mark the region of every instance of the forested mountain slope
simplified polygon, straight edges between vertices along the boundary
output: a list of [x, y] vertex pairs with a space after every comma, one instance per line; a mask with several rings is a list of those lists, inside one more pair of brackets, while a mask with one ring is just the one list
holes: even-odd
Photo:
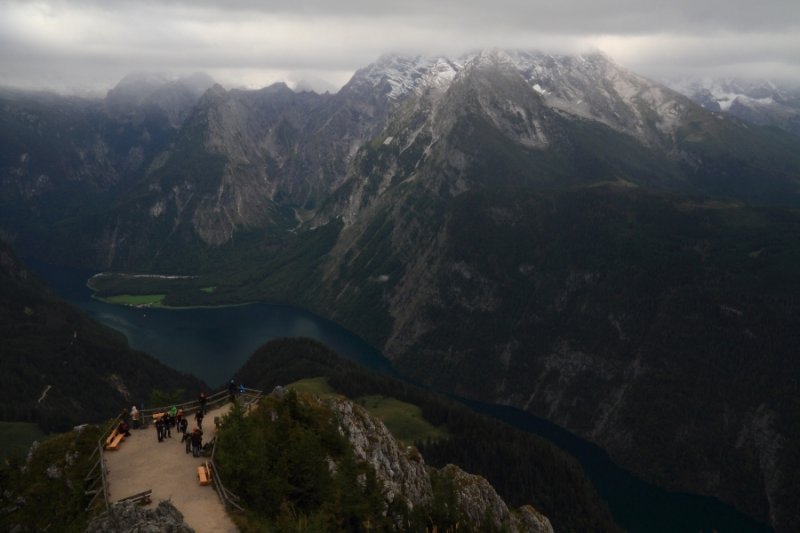
[[167, 367], [146, 354], [131, 350], [123, 335], [91, 320], [78, 310], [60, 300], [18, 260], [7, 244], [0, 242], [0, 403], [0, 418], [5, 421], [36, 421], [46, 430], [62, 431], [80, 423], [102, 421], [117, 414], [116, 410], [149, 401], [151, 393], [157, 389], [166, 392], [182, 389], [189, 397], [206, 387], [197, 379]]

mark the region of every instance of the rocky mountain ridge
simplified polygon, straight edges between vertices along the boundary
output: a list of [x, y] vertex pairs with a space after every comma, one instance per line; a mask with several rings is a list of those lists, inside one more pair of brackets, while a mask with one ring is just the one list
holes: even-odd
[[[489, 160], [485, 145], [506, 163], [519, 160], [515, 173], [547, 176], [535, 186], [562, 186], [574, 182], [620, 180], [696, 194], [720, 195], [759, 202], [795, 202], [791, 175], [782, 164], [790, 152], [788, 140], [751, 131], [722, 114], [706, 112], [676, 92], [621, 68], [603, 54], [563, 56], [521, 51], [486, 50], [456, 58], [385, 56], [357, 73], [337, 94], [295, 93], [282, 83], [257, 91], [227, 90], [215, 85], [199, 96], [212, 80], [199, 76], [166, 82], [136, 77], [124, 80], [101, 102], [84, 102], [62, 122], [52, 123], [51, 115], [67, 105], [66, 98], [49, 103], [6, 97], [0, 126], [5, 148], [0, 157], [0, 177], [9, 202], [0, 225], [7, 234], [29, 242], [43, 239], [42, 226], [62, 225], [65, 233], [84, 233], [74, 260], [111, 267], [165, 268], [164, 251], [188, 247], [219, 247], [234, 242], [234, 235], [257, 231], [282, 236], [315, 217], [310, 228], [340, 217], [348, 224], [373, 197], [419, 171], [436, 175], [453, 170], [447, 186], [456, 195], [470, 185], [462, 177]], [[86, 210], [78, 199], [88, 197], [107, 205]], [[731, 139], [741, 137], [734, 149]]]
[[[382, 493], [387, 506], [399, 496], [405, 499], [412, 508], [429, 503], [434, 497], [429, 470], [420, 454], [414, 448], [400, 445], [381, 421], [371, 416], [366, 410], [342, 397], [334, 397], [323, 401], [335, 413], [340, 431], [352, 445], [356, 457], [368, 463], [374, 470], [383, 488]], [[452, 480], [458, 505], [470, 524], [480, 529], [492, 528], [511, 531], [544, 533], [553, 531], [548, 519], [529, 505], [511, 511], [485, 478], [465, 472], [455, 465], [447, 465], [440, 473]]]

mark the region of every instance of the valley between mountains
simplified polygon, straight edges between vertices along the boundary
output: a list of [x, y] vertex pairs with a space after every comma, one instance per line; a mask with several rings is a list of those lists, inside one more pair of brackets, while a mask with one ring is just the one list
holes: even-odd
[[[99, 298], [137, 297], [171, 307], [265, 301], [304, 307], [340, 323], [381, 349], [400, 371], [419, 382], [466, 397], [518, 407], [548, 419], [603, 446], [615, 460], [645, 478], [672, 489], [713, 495], [784, 532], [800, 528], [797, 466], [800, 461], [800, 362], [796, 349], [800, 327], [800, 149], [786, 98], [779, 109], [759, 114], [759, 125], [718, 109], [710, 110], [676, 91], [624, 69], [602, 54], [563, 56], [523, 51], [488, 50], [455, 58], [386, 56], [359, 71], [337, 94], [296, 93], [281, 83], [257, 91], [227, 90], [201, 75], [169, 81], [144, 77], [125, 78], [104, 100], [0, 90], [0, 229], [21, 253], [49, 261], [107, 272], [90, 281]], [[131, 273], [181, 277], [131, 277]]]

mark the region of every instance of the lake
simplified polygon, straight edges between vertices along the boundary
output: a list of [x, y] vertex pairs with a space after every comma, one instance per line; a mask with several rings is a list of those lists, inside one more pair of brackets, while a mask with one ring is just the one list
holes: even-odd
[[92, 318], [125, 334], [131, 347], [148, 353], [169, 366], [195, 375], [213, 387], [226, 383], [258, 347], [270, 340], [283, 337], [309, 337], [324, 343], [342, 356], [381, 372], [390, 372], [392, 366], [379, 352], [353, 333], [330, 321], [303, 310], [282, 305], [256, 304], [224, 307], [177, 309], [129, 307], [109, 304], [93, 298], [85, 283], [94, 272], [52, 266], [28, 259], [29, 267], [48, 281], [57, 294], [88, 313]]
[[[326, 344], [342, 356], [359, 363], [375, 371], [396, 376], [390, 363], [375, 349], [351, 332], [330, 321], [303, 310], [280, 305], [254, 304], [241, 306], [178, 310], [151, 308], [134, 308], [112, 305], [93, 299], [84, 282], [94, 273], [29, 261], [32, 270], [47, 280], [59, 295], [85, 311], [95, 319], [124, 333], [132, 347], [149, 353], [169, 366], [194, 374], [213, 386], [224, 384], [259, 346], [271, 339], [293, 336], [310, 337]], [[547, 439], [578, 459], [601, 497], [605, 499], [617, 523], [629, 531], [654, 532], [765, 532], [773, 530], [711, 497], [672, 492], [642, 481], [614, 463], [602, 449], [547, 421], [514, 408], [485, 404], [465, 399], [458, 399], [475, 410]]]

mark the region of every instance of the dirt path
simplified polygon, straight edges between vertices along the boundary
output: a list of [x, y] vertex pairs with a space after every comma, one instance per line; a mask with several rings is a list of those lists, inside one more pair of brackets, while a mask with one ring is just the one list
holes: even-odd
[[[234, 532], [238, 530], [226, 512], [213, 486], [199, 486], [196, 468], [207, 458], [194, 458], [191, 453], [185, 454], [185, 445], [180, 442], [180, 434], [173, 428], [171, 437], [158, 442], [154, 423], [145, 429], [131, 430], [131, 437], [125, 438], [117, 451], [108, 451], [104, 454], [108, 470], [109, 499], [113, 502], [136, 493], [152, 489], [152, 501], [149, 507], [155, 507], [160, 500], [169, 500], [183, 514], [185, 522], [197, 532]], [[215, 436], [214, 417], [224, 415], [231, 408], [229, 403], [207, 413], [203, 426], [203, 443], [208, 442]], [[195, 421], [190, 416], [190, 423]]]

